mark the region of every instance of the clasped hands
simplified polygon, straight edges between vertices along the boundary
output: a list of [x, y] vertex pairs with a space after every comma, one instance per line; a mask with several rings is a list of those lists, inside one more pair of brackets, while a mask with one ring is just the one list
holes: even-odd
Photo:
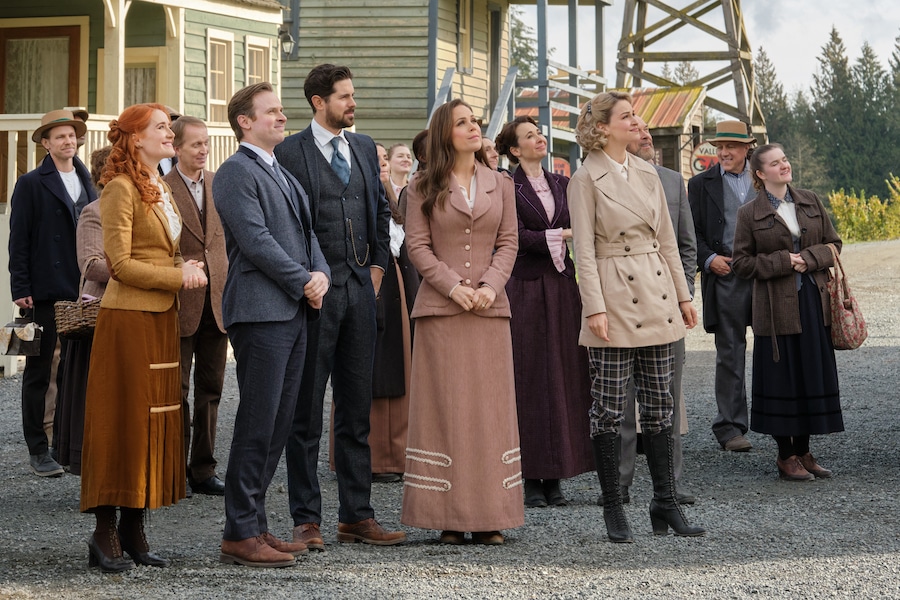
[[182, 288], [188, 290], [202, 288], [208, 284], [208, 279], [204, 270], [205, 264], [201, 261], [192, 259], [182, 263]]
[[477, 310], [485, 310], [491, 307], [496, 299], [496, 293], [491, 287], [486, 285], [475, 289], [461, 283], [455, 287], [451, 293], [450, 298], [467, 311]]
[[792, 269], [800, 273], [804, 273], [808, 270], [808, 266], [804, 258], [798, 253], [789, 253], [791, 265]]

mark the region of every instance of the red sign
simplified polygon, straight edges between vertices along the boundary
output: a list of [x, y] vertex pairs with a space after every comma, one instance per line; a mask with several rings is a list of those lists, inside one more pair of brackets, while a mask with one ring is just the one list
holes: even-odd
[[691, 170], [694, 175], [705, 171], [717, 163], [716, 149], [712, 144], [705, 142], [696, 147], [692, 154], [691, 161]]

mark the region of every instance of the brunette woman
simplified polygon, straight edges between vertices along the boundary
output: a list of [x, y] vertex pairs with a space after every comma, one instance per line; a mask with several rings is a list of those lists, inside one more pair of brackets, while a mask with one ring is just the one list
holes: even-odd
[[511, 307], [511, 323], [518, 420], [522, 451], [525, 503], [526, 507], [561, 506], [567, 503], [560, 487], [560, 479], [573, 477], [593, 469], [588, 421], [584, 418], [591, 406], [587, 351], [577, 344], [582, 306], [567, 243], [572, 237], [566, 193], [569, 178], [546, 171], [541, 165], [548, 152], [546, 140], [532, 117], [520, 116], [505, 126], [497, 137], [496, 149], [518, 167], [514, 174], [520, 251], [506, 288]]
[[463, 544], [465, 532], [471, 532], [474, 543], [503, 544], [502, 530], [524, 525], [520, 459], [509, 321], [510, 311], [505, 286], [515, 261], [518, 243], [513, 185], [509, 177], [488, 168], [475, 159], [481, 148], [481, 129], [470, 107], [458, 98], [436, 109], [428, 135], [428, 170], [417, 174], [409, 188], [406, 230], [410, 258], [423, 278], [412, 314], [416, 321], [410, 394], [409, 429], [401, 523], [416, 527], [441, 530], [442, 543]]
[[568, 194], [583, 310], [580, 343], [588, 347], [593, 401], [590, 413], [590, 425], [595, 461], [603, 495], [603, 512], [609, 538], [615, 542], [632, 542], [633, 537], [622, 507], [619, 484], [619, 427], [623, 419], [628, 381], [633, 378], [640, 416], [644, 448], [655, 492], [649, 508], [654, 534], [666, 535], [670, 526], [677, 535], [694, 536], [706, 533], [702, 528], [690, 526], [674, 494], [672, 425], [673, 399], [669, 391], [674, 365], [673, 343], [698, 321], [693, 307], [660, 179], [652, 165], [627, 152], [627, 144], [639, 141], [641, 135], [629, 95], [619, 92], [600, 93], [583, 106], [576, 128], [576, 139], [587, 155], [569, 183]]
[[819, 465], [810, 451], [810, 435], [844, 431], [834, 350], [830, 335], [831, 318], [829, 295], [825, 293], [829, 267], [833, 266], [832, 243], [838, 252], [842, 244], [821, 201], [813, 192], [792, 187], [791, 166], [780, 144], [767, 144], [755, 150], [750, 160], [750, 169], [758, 195], [738, 210], [732, 267], [738, 276], [753, 280], [752, 305], [752, 326], [754, 334], [751, 430], [774, 436], [778, 449], [777, 465], [781, 478], [798, 481], [832, 477], [831, 471]]
[[[99, 201], [105, 258], [111, 275], [98, 316], [88, 375], [81, 497], [81, 511], [94, 513], [97, 527], [89, 541], [89, 564], [108, 572], [127, 570], [136, 564], [164, 567], [169, 562], [150, 552], [143, 525], [145, 510], [175, 503], [185, 495], [185, 472], [180, 389], [179, 340], [176, 297], [179, 290], [206, 286], [202, 262], [183, 261], [177, 246], [182, 223], [167, 185], [156, 177], [160, 159], [174, 156], [169, 117], [163, 105], [141, 104], [128, 107], [110, 126], [108, 138], [113, 147], [99, 182], [105, 186]], [[121, 508], [121, 520], [117, 523], [116, 507]]]

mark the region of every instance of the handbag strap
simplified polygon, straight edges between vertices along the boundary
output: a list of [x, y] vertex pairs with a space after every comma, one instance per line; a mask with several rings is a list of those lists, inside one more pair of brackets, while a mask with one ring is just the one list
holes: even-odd
[[838, 252], [834, 243], [827, 243], [833, 255], [834, 269], [834, 276], [838, 283], [841, 296], [841, 300], [846, 309], [852, 308], [852, 302], [850, 298], [851, 293], [844, 269]]

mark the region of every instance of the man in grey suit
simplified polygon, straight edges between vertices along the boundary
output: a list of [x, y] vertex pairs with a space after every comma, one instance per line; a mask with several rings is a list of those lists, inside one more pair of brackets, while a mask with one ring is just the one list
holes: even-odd
[[731, 268], [734, 235], [738, 209], [747, 201], [755, 197], [749, 165], [749, 153], [756, 141], [748, 132], [747, 125], [739, 121], [720, 121], [717, 125], [716, 136], [708, 141], [715, 146], [718, 164], [690, 179], [688, 183], [688, 196], [695, 225], [703, 302], [703, 325], [706, 332], [714, 334], [716, 347], [715, 392], [718, 413], [712, 424], [713, 433], [724, 451], [747, 452], [753, 447], [746, 437], [749, 423], [745, 377], [746, 351], [746, 329], [750, 325], [752, 290], [752, 281], [738, 277]]
[[[673, 170], [654, 164], [661, 181], [672, 223], [675, 230], [681, 260], [691, 298], [694, 294], [696, 270], [696, 241], [693, 222], [682, 176]], [[628, 391], [623, 422], [620, 426], [621, 450], [619, 468], [620, 486], [624, 504], [630, 501], [629, 488], [632, 484], [637, 450], [637, 440], [634, 385], [630, 384]], [[673, 460], [675, 481], [679, 480], [682, 473], [682, 448], [681, 437], [685, 419], [684, 397], [682, 391], [682, 381], [685, 358], [685, 339], [674, 342], [674, 370], [669, 389], [674, 401], [672, 421], [673, 425]], [[641, 131], [640, 142], [627, 146], [629, 152], [653, 164], [656, 159], [652, 136], [646, 123], [639, 116], [637, 120]], [[684, 504], [693, 504], [696, 500], [693, 496], [676, 492], [677, 501]], [[602, 494], [598, 500], [602, 506]]]
[[332, 382], [333, 400], [334, 462], [338, 482], [339, 502], [338, 541], [390, 545], [405, 541], [404, 533], [387, 531], [376, 521], [370, 502], [372, 469], [368, 442], [376, 329], [375, 302], [388, 261], [390, 212], [380, 179], [380, 167], [374, 142], [370, 137], [343, 131], [354, 124], [355, 105], [351, 71], [346, 67], [324, 64], [311, 69], [304, 83], [304, 93], [315, 115], [308, 129], [287, 138], [275, 151], [280, 162], [300, 181], [310, 198], [313, 225], [332, 273], [332, 288], [324, 302], [319, 321], [310, 328], [309, 345], [299, 399], [286, 452], [291, 511], [294, 523], [294, 540], [305, 543], [310, 549], [325, 550], [321, 532], [321, 494], [317, 474], [325, 389], [329, 376]]
[[213, 183], [213, 198], [223, 227], [229, 263], [222, 303], [223, 320], [234, 350], [240, 395], [225, 483], [225, 506], [226, 518], [220, 557], [222, 562], [258, 567], [291, 566], [295, 556], [308, 552], [303, 543], [281, 541], [268, 531], [265, 506], [266, 492], [287, 440], [298, 395], [306, 348], [307, 320], [317, 312], [329, 287], [330, 272], [312, 229], [306, 194], [300, 184], [278, 164], [273, 155], [274, 147], [283, 140], [286, 117], [270, 83], [258, 83], [243, 88], [234, 95], [228, 105], [228, 119], [240, 144], [236, 153], [222, 164]]

